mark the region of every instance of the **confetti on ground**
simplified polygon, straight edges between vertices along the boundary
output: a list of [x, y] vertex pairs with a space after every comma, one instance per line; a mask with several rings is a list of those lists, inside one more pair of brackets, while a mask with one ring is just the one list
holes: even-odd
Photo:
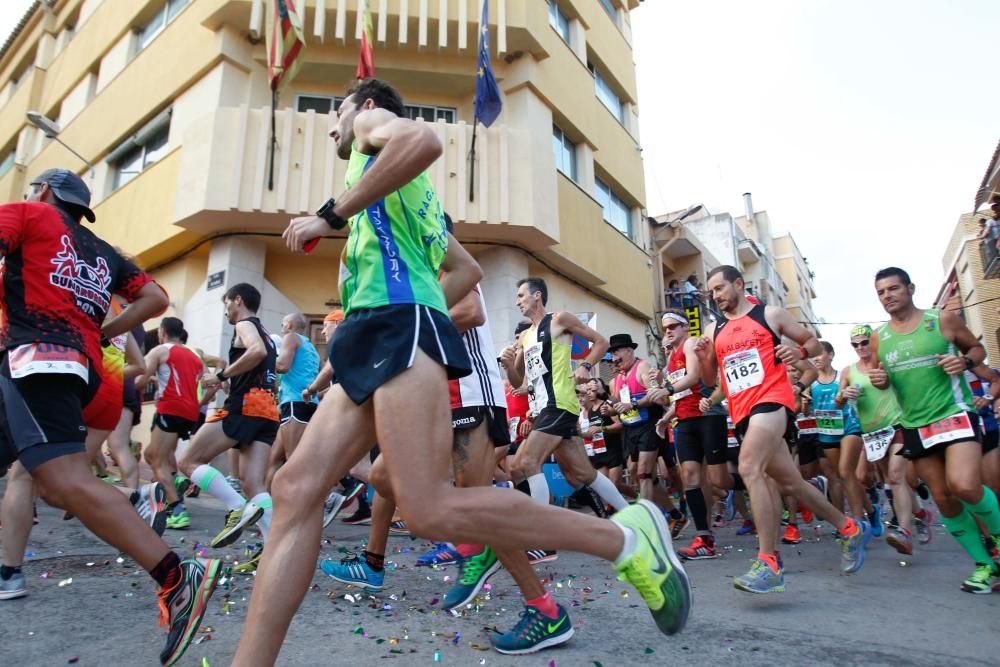
[[59, 587], [62, 587], [70, 585], [74, 582], [72, 578], [66, 578], [68, 579], [61, 580], [58, 584]]

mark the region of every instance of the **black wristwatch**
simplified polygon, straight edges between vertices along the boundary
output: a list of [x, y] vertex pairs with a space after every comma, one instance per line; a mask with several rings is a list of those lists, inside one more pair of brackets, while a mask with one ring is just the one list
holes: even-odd
[[335, 200], [330, 198], [316, 211], [315, 215], [324, 219], [331, 228], [336, 231], [342, 230], [349, 223], [334, 212]]
[[806, 388], [806, 386], [800, 381], [797, 381], [793, 384], [800, 389], [800, 393], [805, 392]]
[[583, 361], [580, 365], [589, 371], [593, 369], [593, 364], [587, 361]]
[[971, 359], [967, 356], [963, 355], [962, 359], [964, 360], [965, 364], [966, 370], [971, 371], [977, 364]]
[[668, 395], [672, 396], [674, 395], [676, 391], [672, 384], [668, 382], [665, 388], [668, 392]]
[[225, 369], [220, 369], [216, 374], [217, 379], [221, 382], [220, 383], [227, 381], [224, 375]]

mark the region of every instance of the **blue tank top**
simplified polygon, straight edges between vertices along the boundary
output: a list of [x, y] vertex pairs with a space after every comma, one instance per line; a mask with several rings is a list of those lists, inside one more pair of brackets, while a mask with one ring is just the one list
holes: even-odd
[[[301, 334], [296, 334], [299, 338], [300, 343], [288, 372], [279, 375], [279, 404], [294, 402], [303, 402], [302, 393], [319, 373], [320, 363], [320, 357], [315, 347], [307, 337]], [[311, 402], [317, 402], [317, 398], [313, 397]]]
[[847, 404], [841, 409], [836, 406], [835, 399], [839, 389], [840, 372], [838, 372], [832, 382], [828, 383], [814, 382], [811, 387], [812, 405], [813, 412], [817, 419], [818, 436], [819, 442], [830, 443], [839, 442], [844, 435], [861, 435], [861, 429], [860, 422], [854, 408]]

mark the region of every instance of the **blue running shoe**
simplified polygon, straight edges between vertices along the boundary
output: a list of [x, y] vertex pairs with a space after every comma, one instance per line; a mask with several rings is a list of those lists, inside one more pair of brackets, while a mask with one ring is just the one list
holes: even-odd
[[568, 641], [574, 633], [572, 624], [566, 611], [561, 605], [557, 605], [559, 614], [556, 618], [550, 618], [533, 607], [526, 606], [518, 623], [508, 632], [503, 634], [495, 633], [492, 638], [493, 648], [501, 653], [511, 655], [521, 655], [533, 653]]
[[752, 563], [751, 568], [746, 574], [733, 578], [734, 585], [737, 589], [751, 593], [762, 594], [774, 592], [783, 592], [785, 589], [783, 575], [783, 568], [779, 567], [778, 572], [774, 572], [763, 560], [755, 559]]
[[384, 587], [384, 571], [376, 571], [371, 568], [365, 559], [351, 553], [338, 562], [327, 559], [322, 561], [320, 565], [323, 572], [332, 578], [342, 583], [360, 587], [369, 592], [381, 591]]
[[872, 536], [872, 530], [867, 521], [853, 521], [859, 530], [855, 535], [846, 538], [838, 537], [842, 544], [843, 552], [841, 570], [846, 574], [851, 574], [860, 570], [864, 563], [865, 557], [865, 549]]
[[884, 534], [885, 528], [882, 520], [883, 516], [883, 510], [880, 504], [873, 504], [873, 511], [869, 516], [869, 520], [871, 524], [872, 532], [872, 537], [880, 537]]
[[459, 563], [462, 559], [461, 554], [449, 543], [443, 542], [439, 542], [434, 544], [433, 548], [416, 559], [416, 566], [444, 566]]
[[502, 567], [493, 550], [486, 546], [481, 553], [464, 559], [460, 564], [461, 571], [457, 582], [445, 595], [443, 601], [443, 608], [448, 611], [462, 607], [472, 601], [489, 578]]
[[736, 534], [741, 536], [755, 534], [756, 530], [755, 523], [750, 519], [744, 519], [742, 526], [736, 531]]
[[729, 490], [725, 499], [725, 508], [723, 518], [728, 522], [733, 521], [735, 518], [736, 510], [734, 502], [735, 492], [734, 490]]

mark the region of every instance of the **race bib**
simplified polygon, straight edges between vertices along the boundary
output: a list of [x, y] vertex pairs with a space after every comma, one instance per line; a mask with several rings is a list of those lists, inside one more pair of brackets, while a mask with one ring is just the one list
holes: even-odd
[[535, 343], [527, 348], [524, 353], [525, 369], [528, 380], [534, 383], [541, 379], [548, 371], [542, 358], [543, 343]]
[[85, 382], [89, 382], [89, 362], [85, 354], [76, 349], [65, 346], [50, 343], [23, 344], [8, 352], [8, 361], [12, 378], [21, 378], [35, 374], [70, 374], [78, 376]]
[[729, 355], [723, 360], [723, 372], [725, 376], [729, 395], [734, 395], [751, 388], [761, 385], [764, 379], [764, 370], [757, 348], [752, 348], [747, 350]]
[[739, 442], [736, 437], [734, 425], [731, 419], [727, 415], [727, 443], [729, 448], [734, 448], [739, 447]]
[[873, 462], [880, 460], [884, 457], [895, 436], [895, 429], [890, 426], [871, 433], [863, 433], [862, 437], [868, 461]]
[[508, 419], [509, 436], [512, 443], [517, 441], [519, 439], [518, 430], [519, 425], [522, 418], [518, 416]]
[[[682, 368], [668, 374], [668, 379], [671, 385], [683, 378], [686, 374], [686, 368]], [[670, 401], [674, 402], [691, 395], [691, 388], [675, 393], [670, 397]]]
[[941, 443], [959, 440], [975, 440], [975, 433], [968, 415], [963, 412], [917, 429], [924, 448], [928, 449]]
[[603, 432], [597, 432], [592, 439], [591, 444], [594, 454], [601, 454], [606, 452], [607, 450], [604, 434]]
[[584, 441], [584, 445], [586, 453], [588, 457], [593, 457], [595, 454], [595, 450], [590, 442]]
[[797, 420], [797, 428], [800, 435], [813, 435], [818, 433], [817, 419], [814, 417], [799, 417]]
[[828, 435], [830, 436], [843, 435], [844, 431], [844, 425], [843, 412], [840, 410], [815, 410], [814, 413], [817, 425], [817, 433], [821, 435]]
[[[628, 424], [635, 424], [641, 421], [639, 414], [638, 409], [634, 408], [620, 415], [621, 423]], [[630, 403], [631, 399], [631, 395], [627, 384], [623, 384], [619, 392], [620, 403]]]

